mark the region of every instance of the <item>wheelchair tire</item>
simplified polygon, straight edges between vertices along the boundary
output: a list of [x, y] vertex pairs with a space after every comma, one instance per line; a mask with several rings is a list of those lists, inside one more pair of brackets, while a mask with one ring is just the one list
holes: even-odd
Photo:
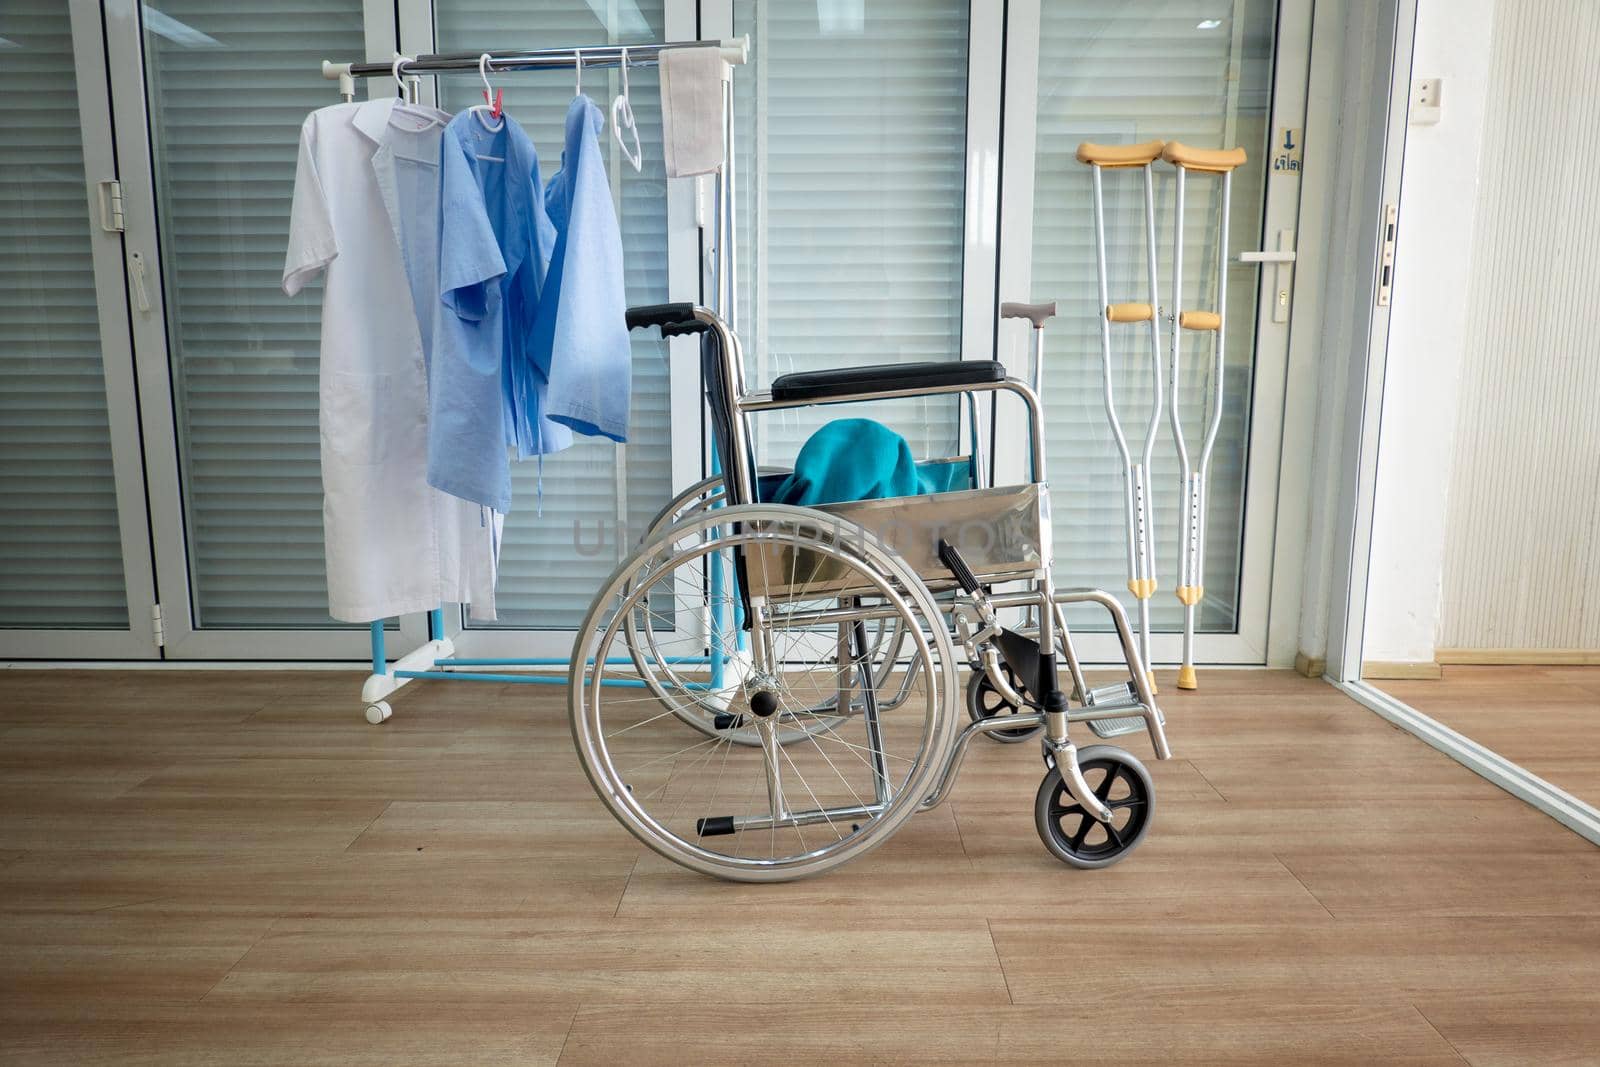
[[[687, 869], [739, 882], [779, 881], [822, 873], [881, 844], [932, 795], [953, 749], [958, 681], [955, 652], [938, 603], [908, 563], [853, 524], [823, 512], [777, 504], [712, 508], [663, 529], [616, 569], [595, 598], [574, 648], [569, 692], [572, 733], [581, 764], [602, 803], [644, 845]], [[734, 680], [725, 722], [713, 722], [698, 740], [680, 730], [683, 712], [699, 716], [709, 686], [723, 687], [705, 660], [707, 627], [732, 612], [736, 595], [714, 575], [734, 573], [735, 553], [745, 553], [751, 583], [762, 588], [749, 620], [749, 647], [764, 650], [760, 664]], [[872, 662], [871, 621], [896, 633], [904, 647], [892, 672]], [[644, 669], [623, 651], [630, 632], [655, 635]]]
[[1042, 781], [1035, 799], [1035, 825], [1045, 846], [1060, 861], [1081, 869], [1100, 869], [1116, 863], [1138, 846], [1149, 830], [1154, 808], [1154, 788], [1147, 769], [1130, 753], [1114, 746], [1094, 745], [1078, 750], [1078, 765], [1089, 786], [1113, 812], [1113, 823], [1103, 824], [1087, 813], [1068, 792], [1059, 769], [1052, 766]]
[[[969, 718], [975, 722], [1003, 714], [1016, 714], [1019, 708], [1005, 699], [990, 682], [985, 671], [977, 667], [972, 673], [966, 689], [966, 705]], [[1015, 744], [1036, 737], [1043, 729], [1042, 725], [992, 731], [985, 735], [996, 743]], [[1015, 688], [1018, 681], [1009, 667], [1002, 664], [1001, 669], [1009, 683]]]

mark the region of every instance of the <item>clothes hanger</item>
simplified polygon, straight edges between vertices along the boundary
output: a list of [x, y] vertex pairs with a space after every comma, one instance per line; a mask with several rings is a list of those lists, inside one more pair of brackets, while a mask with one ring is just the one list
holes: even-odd
[[582, 82], [583, 65], [582, 64], [582, 55], [580, 50], [574, 49], [575, 71], [575, 97], [583, 95]]
[[401, 76], [400, 69], [402, 63], [409, 62], [409, 58], [396, 52], [391, 68], [391, 72], [401, 91], [401, 98], [405, 104], [416, 105], [417, 87], [415, 80], [408, 81]]
[[[470, 109], [483, 127], [490, 132], [497, 132], [504, 126], [503, 115], [503, 96], [501, 91], [492, 87], [487, 76], [487, 66], [491, 54], [486, 52], [480, 56], [478, 67], [484, 90], [485, 105], [473, 105]], [[498, 125], [492, 125], [484, 118], [486, 112], [492, 120], [498, 120]]]
[[[621, 51], [621, 67], [622, 93], [612, 101], [611, 116], [614, 137], [624, 157], [638, 173], [642, 168], [642, 150], [629, 95], [628, 52], [625, 46]], [[631, 152], [624, 138], [624, 130], [632, 134], [633, 145]]]

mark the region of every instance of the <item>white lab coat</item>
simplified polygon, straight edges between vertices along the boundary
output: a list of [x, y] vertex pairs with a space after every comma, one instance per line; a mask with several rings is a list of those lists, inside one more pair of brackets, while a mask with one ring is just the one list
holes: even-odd
[[428, 183], [408, 174], [405, 208], [397, 191], [396, 143], [411, 167], [429, 140], [421, 131], [432, 128], [432, 166], [437, 166], [438, 134], [448, 117], [431, 109], [400, 106], [393, 97], [313, 111], [302, 127], [283, 288], [290, 297], [326, 269], [321, 338], [320, 400], [321, 456], [329, 610], [335, 620], [365, 622], [430, 609], [446, 602], [470, 603], [474, 617], [492, 619], [501, 516], [427, 486], [427, 372], [413, 289], [436, 292], [436, 182], [431, 209], [425, 201]]

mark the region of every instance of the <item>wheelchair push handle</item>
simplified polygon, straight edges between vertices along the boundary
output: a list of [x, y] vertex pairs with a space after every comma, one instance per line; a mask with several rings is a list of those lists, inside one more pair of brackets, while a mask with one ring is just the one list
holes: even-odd
[[698, 308], [691, 302], [675, 303], [629, 307], [625, 315], [627, 325], [630, 330], [656, 326], [660, 328], [662, 336], [667, 337], [703, 332], [709, 325], [697, 315]]
[[1001, 314], [1003, 318], [1028, 320], [1035, 329], [1043, 329], [1046, 322], [1057, 314], [1057, 306], [1055, 301], [1038, 303], [1003, 302], [1001, 306]]

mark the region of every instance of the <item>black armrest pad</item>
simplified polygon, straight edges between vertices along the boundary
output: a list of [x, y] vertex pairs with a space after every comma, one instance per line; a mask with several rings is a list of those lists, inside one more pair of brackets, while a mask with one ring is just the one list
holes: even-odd
[[770, 392], [775, 401], [825, 400], [854, 395], [865, 396], [908, 389], [990, 384], [1006, 380], [1005, 367], [997, 361], [969, 360], [864, 366], [785, 374], [773, 380]]

